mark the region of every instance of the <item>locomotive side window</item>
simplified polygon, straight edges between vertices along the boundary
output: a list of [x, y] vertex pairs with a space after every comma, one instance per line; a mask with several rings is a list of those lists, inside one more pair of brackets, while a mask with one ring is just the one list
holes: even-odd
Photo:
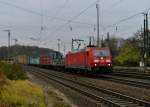
[[110, 51], [108, 50], [94, 50], [93, 53], [94, 56], [110, 56]]

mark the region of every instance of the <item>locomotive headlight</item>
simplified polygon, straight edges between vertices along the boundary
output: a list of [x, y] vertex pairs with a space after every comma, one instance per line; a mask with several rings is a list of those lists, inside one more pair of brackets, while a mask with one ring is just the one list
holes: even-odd
[[111, 60], [106, 60], [106, 62], [111, 62]]
[[97, 64], [93, 64], [96, 66], [97, 66]]
[[99, 59], [103, 60], [105, 58], [102, 57]]
[[96, 63], [98, 63], [100, 61], [96, 59], [96, 60], [93, 61]]

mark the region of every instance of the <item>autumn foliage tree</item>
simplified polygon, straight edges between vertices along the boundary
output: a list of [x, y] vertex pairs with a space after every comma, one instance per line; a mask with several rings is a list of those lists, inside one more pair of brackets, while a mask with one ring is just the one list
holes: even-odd
[[132, 66], [138, 66], [139, 62], [141, 59], [141, 53], [140, 48], [137, 43], [135, 39], [133, 37], [132, 39], [128, 39], [124, 45], [120, 53], [116, 58], [115, 56], [115, 61], [117, 65]]

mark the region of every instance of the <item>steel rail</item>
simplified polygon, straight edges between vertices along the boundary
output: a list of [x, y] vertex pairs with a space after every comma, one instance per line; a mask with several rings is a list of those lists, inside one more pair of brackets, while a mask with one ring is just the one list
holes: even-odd
[[134, 72], [130, 72], [120, 71], [121, 72], [117, 71], [115, 71], [110, 75], [118, 75], [124, 77], [128, 77], [137, 78], [150, 80], [150, 74], [138, 73]]
[[118, 83], [119, 83], [133, 86], [141, 88], [150, 89], [150, 83], [142, 82], [137, 81], [133, 80], [132, 82], [131, 78], [132, 79], [131, 77], [129, 81], [129, 79], [125, 79], [120, 77], [120, 78], [116, 76], [110, 75], [103, 75], [103, 77], [107, 78], [102, 80], [117, 82]]

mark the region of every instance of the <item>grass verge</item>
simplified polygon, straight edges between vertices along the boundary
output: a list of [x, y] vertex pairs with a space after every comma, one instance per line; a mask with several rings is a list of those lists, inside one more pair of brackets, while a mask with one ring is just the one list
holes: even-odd
[[13, 81], [7, 80], [7, 84], [6, 84], [2, 87], [0, 89], [0, 99], [1, 103], [0, 105], [4, 103], [6, 105], [9, 107], [46, 107], [44, 93], [42, 87], [41, 87], [37, 85], [33, 84], [27, 80], [21, 80]]
[[56, 90], [51, 89], [47, 90], [42, 87], [38, 85], [34, 84], [27, 80], [27, 75], [23, 70], [21, 65], [17, 64], [8, 64], [0, 62], [0, 107], [46, 107], [50, 104], [46, 102], [49, 101], [51, 106], [49, 107], [72, 107], [62, 99], [55, 91]]

